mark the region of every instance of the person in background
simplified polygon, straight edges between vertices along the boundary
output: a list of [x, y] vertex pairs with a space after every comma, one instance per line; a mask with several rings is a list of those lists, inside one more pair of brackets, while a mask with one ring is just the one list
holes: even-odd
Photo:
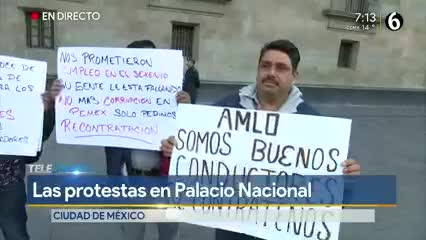
[[[239, 108], [253, 110], [260, 110], [273, 111], [283, 113], [288, 113], [308, 115], [320, 115], [317, 111], [304, 100], [301, 92], [294, 84], [295, 80], [298, 76], [297, 68], [300, 61], [300, 56], [298, 48], [288, 40], [276, 40], [264, 45], [260, 52], [257, 70], [256, 83], [243, 87], [239, 91], [228, 96], [216, 102], [215, 106]], [[216, 229], [216, 240], [250, 240], [258, 238], [235, 232]], [[350, 159], [342, 162], [344, 174], [353, 175], [360, 175], [360, 165], [357, 161]], [[163, 140], [161, 147], [164, 157], [170, 157], [176, 141], [172, 135], [167, 139]]]
[[[124, 149], [125, 154], [121, 155], [124, 159], [121, 160], [122, 163], [126, 163], [129, 176], [135, 177], [136, 176], [160, 176], [161, 152], [157, 151], [133, 149]], [[179, 223], [158, 223], [159, 240], [178, 240], [178, 233]], [[143, 240], [145, 234], [146, 224], [132, 224], [123, 226], [123, 232], [124, 230], [126, 240], [132, 239], [139, 240]], [[156, 48], [155, 44], [149, 40], [144, 40], [131, 43], [128, 47], [135, 48]], [[177, 103], [190, 103], [190, 98], [189, 94], [183, 91], [179, 91], [176, 95], [176, 99]]]
[[185, 73], [183, 85], [183, 91], [187, 92], [190, 95], [192, 104], [195, 104], [198, 94], [198, 88], [200, 88], [200, 82], [199, 75], [198, 71], [195, 66], [195, 60], [191, 59], [192, 58], [187, 58], [186, 61], [186, 65], [187, 69]]
[[[157, 151], [143, 150], [131, 150], [131, 171], [129, 172], [129, 176], [168, 176], [168, 167], [170, 163], [170, 157], [164, 158], [161, 152]], [[177, 240], [178, 238], [179, 223], [157, 223], [158, 228], [159, 240]], [[179, 91], [176, 96], [177, 103], [190, 103], [190, 98], [189, 94], [183, 91]], [[136, 240], [143, 240], [146, 226], [146, 224], [143, 224], [131, 236], [137, 236]]]
[[[123, 175], [123, 169], [130, 171], [131, 169], [131, 153], [130, 149], [125, 148], [113, 147], [105, 147], [106, 163], [107, 175]], [[139, 41], [135, 41], [129, 44], [126, 48], [156, 48], [155, 44], [150, 40], [141, 40]]]
[[[27, 228], [27, 215], [25, 207], [26, 201], [26, 193], [24, 180], [25, 176], [25, 164], [29, 164], [38, 161], [42, 153], [42, 149], [35, 157], [4, 155], [0, 155], [0, 229], [4, 236], [5, 240], [30, 240]], [[44, 106], [44, 112], [43, 129], [42, 142], [45, 142], [49, 138], [54, 127], [55, 119], [55, 109], [54, 111], [55, 98], [59, 95], [63, 88], [63, 84], [59, 80], [55, 80], [46, 92], [42, 94], [42, 99]]]

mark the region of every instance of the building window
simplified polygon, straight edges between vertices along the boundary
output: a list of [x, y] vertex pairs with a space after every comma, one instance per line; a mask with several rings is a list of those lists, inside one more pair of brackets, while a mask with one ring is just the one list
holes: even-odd
[[26, 29], [27, 47], [32, 48], [39, 48], [54, 49], [54, 24], [53, 20], [42, 20], [42, 12], [46, 10], [40, 11], [42, 10], [29, 10], [25, 11]]
[[355, 69], [358, 55], [359, 47], [359, 43], [358, 41], [346, 40], [342, 40], [340, 44], [339, 54], [338, 59], [338, 67], [343, 68], [348, 68]]
[[194, 40], [195, 26], [193, 25], [183, 24], [177, 23], [173, 23], [172, 30], [172, 40], [171, 47], [172, 49], [181, 50], [183, 51], [183, 56], [186, 57], [194, 58]]
[[356, 13], [367, 13], [369, 8], [369, 1], [367, 0], [346, 0], [345, 11], [345, 12]]

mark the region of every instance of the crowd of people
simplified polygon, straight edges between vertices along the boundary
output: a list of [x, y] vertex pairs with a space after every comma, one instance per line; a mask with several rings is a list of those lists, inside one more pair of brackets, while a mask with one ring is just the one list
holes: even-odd
[[[290, 40], [276, 40], [265, 44], [261, 49], [257, 69], [256, 82], [242, 88], [238, 91], [222, 99], [217, 99], [214, 106], [239, 108], [253, 110], [264, 110], [277, 112], [320, 116], [320, 113], [304, 100], [301, 90], [294, 85], [298, 75], [298, 67], [301, 57], [298, 49]], [[37, 162], [41, 155], [41, 150], [36, 157], [29, 157], [0, 155], [0, 227], [6, 240], [26, 240], [30, 239], [27, 229], [26, 196], [24, 179], [25, 175], [25, 164]], [[174, 136], [170, 136], [169, 138], [162, 140], [160, 151], [155, 151], [110, 147], [105, 147], [106, 164], [107, 174], [114, 176], [120, 175], [131, 176], [155, 176], [168, 175], [171, 154], [176, 143]], [[200, 85], [200, 78], [193, 59], [186, 59], [186, 68], [182, 91], [177, 93], [176, 97], [177, 103], [196, 104], [198, 92]], [[55, 118], [55, 99], [62, 92], [63, 84], [60, 80], [56, 80], [41, 97], [45, 106], [43, 133], [43, 142], [47, 140], [54, 128]], [[158, 223], [159, 240], [173, 240], [178, 239], [179, 223]], [[247, 240], [256, 238], [245, 234], [216, 229], [216, 240]], [[357, 160], [349, 159], [342, 162], [344, 174], [353, 175], [360, 175], [360, 165]], [[157, 48], [151, 40], [134, 41], [126, 47], [130, 48]], [[131, 225], [137, 228], [139, 239], [143, 239], [146, 224]], [[123, 233], [126, 232], [126, 224], [122, 225]]]

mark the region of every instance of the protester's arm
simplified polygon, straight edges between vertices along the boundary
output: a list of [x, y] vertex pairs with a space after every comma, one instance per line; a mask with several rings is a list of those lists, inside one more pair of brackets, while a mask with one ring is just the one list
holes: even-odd
[[346, 175], [360, 175], [361, 173], [361, 167], [359, 162], [353, 159], [347, 159], [349, 160], [345, 160], [342, 164], [343, 168], [343, 173]]
[[172, 152], [173, 148], [176, 143], [174, 136], [170, 136], [170, 137], [161, 141], [161, 147], [160, 149], [163, 156], [167, 158], [171, 157]]
[[[160, 152], [162, 159], [162, 167], [163, 171], [165, 171], [164, 169], [168, 168], [168, 167], [170, 163], [170, 158], [174, 143], [171, 145], [167, 143], [167, 139], [163, 139], [161, 143], [161, 152]], [[179, 91], [176, 95], [176, 99], [178, 104], [182, 103], [186, 103], [187, 104], [191, 103], [191, 99], [189, 94], [187, 92], [183, 91]], [[169, 139], [174, 139], [173, 137], [169, 137]], [[165, 144], [165, 149], [163, 149], [163, 147]]]
[[63, 89], [63, 85], [61, 81], [59, 80], [55, 80], [46, 92], [42, 94], [42, 98], [45, 110], [44, 112], [43, 131], [43, 135], [42, 140], [43, 142], [47, 140], [50, 136], [54, 128], [55, 120], [55, 101], [56, 97], [60, 94]]
[[[346, 160], [342, 163], [344, 176], [345, 175], [360, 175], [361, 173], [361, 167], [359, 162], [353, 159], [349, 159], [347, 160]], [[343, 204], [353, 204], [354, 186], [352, 182], [345, 179], [344, 187], [343, 200]]]

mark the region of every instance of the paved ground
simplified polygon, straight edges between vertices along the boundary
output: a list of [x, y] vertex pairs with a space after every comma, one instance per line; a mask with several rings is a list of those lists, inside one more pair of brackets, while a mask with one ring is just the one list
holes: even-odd
[[[346, 240], [358, 239], [415, 240], [425, 239], [425, 186], [426, 181], [425, 167], [426, 163], [425, 142], [426, 125], [425, 102], [425, 94], [410, 94], [400, 93], [379, 97], [374, 92], [366, 93], [345, 93], [327, 92], [328, 90], [308, 90], [307, 98], [325, 115], [353, 118], [353, 130], [351, 142], [351, 154], [362, 161], [363, 174], [395, 174], [398, 178], [398, 200], [400, 207], [393, 209], [378, 209], [376, 216], [376, 224], [342, 224], [340, 238]], [[29, 209], [29, 228], [33, 240], [125, 240], [120, 234], [120, 224], [51, 224], [49, 220], [49, 212], [45, 209]], [[55, 144], [55, 138], [53, 134], [46, 146], [42, 162], [47, 163], [89, 163], [100, 173], [105, 172], [103, 149], [97, 147], [65, 146]], [[180, 239], [196, 240], [200, 239], [207, 240], [214, 239], [214, 234], [211, 229], [185, 224], [181, 225]], [[200, 94], [202, 103], [211, 102], [212, 98], [226, 93], [231, 87], [222, 88], [208, 87]], [[146, 240], [157, 239], [156, 227], [152, 225], [147, 229]], [[142, 238], [125, 238], [139, 240]]]

